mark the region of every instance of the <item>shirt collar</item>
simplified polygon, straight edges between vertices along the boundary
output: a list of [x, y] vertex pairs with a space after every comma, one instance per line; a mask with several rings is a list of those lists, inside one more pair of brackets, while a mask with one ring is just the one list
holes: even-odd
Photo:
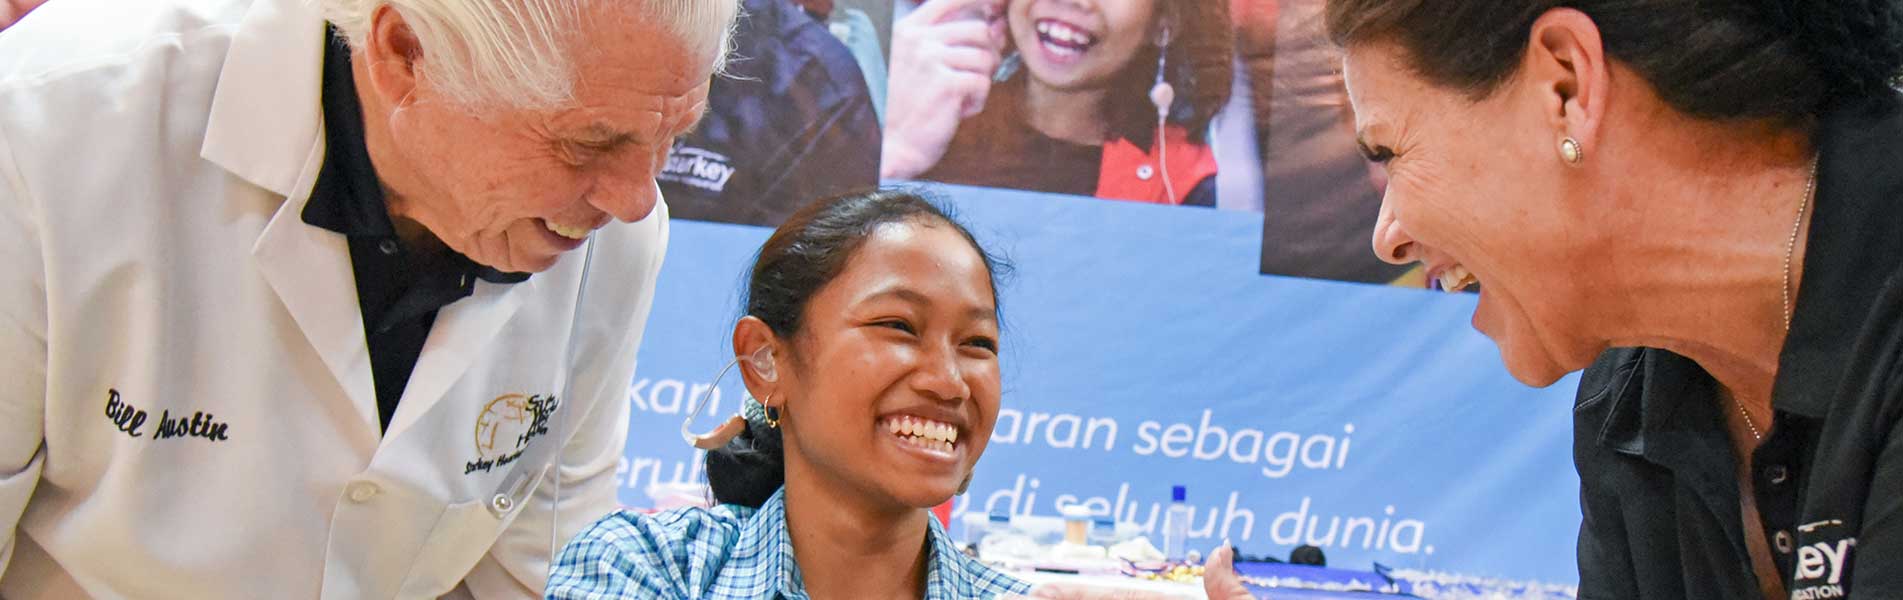
[[1655, 464], [1671, 469], [1678, 476], [1696, 480], [1701, 489], [1720, 492], [1734, 485], [1728, 436], [1714, 424], [1722, 422], [1723, 414], [1718, 411], [1716, 381], [1694, 361], [1674, 353], [1655, 349], [1637, 349], [1617, 366], [1604, 391], [1612, 404], [1600, 431], [1599, 444], [1627, 454], [1638, 455]]
[[[784, 487], [771, 497], [749, 518], [742, 532], [742, 539], [759, 540], [758, 544], [750, 547], [743, 545], [735, 556], [745, 567], [734, 575], [745, 581], [770, 581], [766, 598], [784, 597], [788, 600], [810, 600], [805, 589], [802, 573], [796, 561], [787, 526], [784, 505]], [[927, 561], [926, 600], [978, 598], [970, 574], [965, 573], [956, 548], [935, 516], [929, 519], [928, 543], [932, 549]]]
[[[300, 215], [306, 223], [351, 237], [375, 237], [396, 239], [397, 235], [389, 215], [381, 183], [365, 146], [364, 124], [351, 66], [350, 49], [334, 27], [328, 25], [323, 64], [321, 90], [326, 154], [310, 198]], [[511, 284], [527, 280], [530, 274], [505, 272], [479, 264], [452, 250], [444, 266], [452, 275], [443, 279], [459, 282], [456, 287], [466, 287], [470, 275], [490, 283]]]
[[741, 549], [744, 568], [738, 575], [744, 580], [769, 582], [767, 598], [784, 597], [790, 600], [807, 600], [802, 576], [796, 562], [786, 522], [784, 503], [784, 487], [769, 498], [748, 521], [742, 535], [743, 539], [759, 540], [758, 546]]
[[928, 564], [926, 600], [976, 599], [980, 597], [980, 592], [976, 587], [976, 575], [965, 571], [966, 562], [957, 559], [961, 556], [959, 549], [954, 545], [940, 521], [935, 516], [927, 519], [929, 524], [928, 538], [932, 551]]
[[[1841, 109], [1822, 120], [1818, 129], [1819, 163], [1810, 237], [1807, 242], [1803, 277], [1791, 329], [1782, 352], [1772, 400], [1775, 409], [1811, 418], [1823, 418], [1837, 392], [1832, 375], [1854, 360], [1856, 350], [1846, 332], [1860, 330], [1878, 290], [1891, 276], [1893, 256], [1903, 252], [1903, 221], [1892, 217], [1898, 210], [1891, 206], [1903, 193], [1903, 171], [1872, 166], [1903, 164], [1903, 151], [1892, 143], [1903, 138], [1903, 114], [1884, 101]], [[1682, 464], [1686, 429], [1711, 429], [1717, 415], [1688, 415], [1715, 407], [1713, 402], [1684, 402], [1685, 397], [1714, 397], [1711, 377], [1690, 360], [1663, 350], [1626, 349], [1613, 374], [1595, 394], [1609, 395], [1606, 400], [1614, 403], [1599, 431], [1599, 444], [1667, 466]]]
[[315, 2], [296, 0], [258, 0], [249, 3], [225, 53], [211, 98], [199, 156], [244, 180], [272, 192], [291, 203], [300, 201], [315, 154], [321, 149], [320, 100], [308, 94], [311, 88], [321, 86], [320, 60], [324, 36], [316, 24], [323, 22]]
[[1804, 269], [1790, 330], [1782, 352], [1773, 395], [1776, 409], [1815, 418], [1824, 417], [1838, 392], [1834, 375], [1858, 358], [1851, 333], [1863, 330], [1876, 307], [1870, 305], [1895, 274], [1894, 257], [1903, 252], [1903, 222], [1895, 205], [1903, 195], [1903, 172], [1891, 167], [1903, 163], [1903, 151], [1894, 142], [1903, 138], [1903, 115], [1892, 101], [1876, 101], [1839, 110], [1821, 121], [1818, 131], [1819, 165]]
[[350, 51], [333, 26], [327, 28], [321, 92], [326, 154], [310, 200], [300, 215], [306, 223], [347, 235], [389, 237], [396, 235], [389, 216], [380, 182], [365, 146], [364, 126], [351, 67]]

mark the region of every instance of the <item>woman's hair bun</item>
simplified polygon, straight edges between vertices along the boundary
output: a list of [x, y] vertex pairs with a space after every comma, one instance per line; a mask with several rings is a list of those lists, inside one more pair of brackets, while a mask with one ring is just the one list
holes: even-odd
[[1797, 47], [1808, 55], [1808, 61], [1823, 84], [1825, 105], [1858, 101], [1896, 94], [1899, 72], [1903, 72], [1903, 0], [1754, 0], [1772, 23], [1786, 23]]
[[781, 432], [760, 422], [749, 420], [746, 429], [723, 447], [708, 452], [706, 456], [706, 471], [713, 499], [718, 504], [736, 504], [754, 507], [762, 506], [784, 483], [784, 452]]

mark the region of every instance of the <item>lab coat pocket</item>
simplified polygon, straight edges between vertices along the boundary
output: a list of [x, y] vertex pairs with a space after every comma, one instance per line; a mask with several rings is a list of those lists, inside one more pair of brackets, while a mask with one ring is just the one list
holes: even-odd
[[435, 598], [450, 593], [492, 547], [507, 522], [490, 511], [490, 499], [485, 498], [448, 506], [438, 518], [402, 586], [399, 598]]

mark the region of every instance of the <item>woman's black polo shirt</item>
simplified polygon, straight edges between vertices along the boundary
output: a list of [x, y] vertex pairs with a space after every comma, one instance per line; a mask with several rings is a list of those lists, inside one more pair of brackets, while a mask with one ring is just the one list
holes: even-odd
[[[1754, 488], [1763, 528], [1792, 599], [1903, 598], [1903, 379], [1903, 173], [1903, 115], [1887, 106], [1841, 110], [1819, 123], [1819, 178], [1800, 291], [1774, 388], [1775, 426], [1754, 455]], [[1575, 460], [1581, 479], [1583, 520], [1578, 547], [1582, 599], [1757, 598], [1759, 593], [1744, 541], [1735, 463], [1712, 377], [1689, 359], [1658, 349], [1615, 349], [1604, 354], [1582, 377], [1575, 423]]]

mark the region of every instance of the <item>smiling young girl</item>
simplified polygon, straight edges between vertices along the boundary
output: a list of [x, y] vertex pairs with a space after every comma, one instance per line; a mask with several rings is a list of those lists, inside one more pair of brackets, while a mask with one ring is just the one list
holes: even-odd
[[[962, 492], [985, 448], [1000, 410], [998, 264], [965, 229], [930, 202], [908, 192], [882, 191], [823, 200], [797, 211], [767, 240], [752, 268], [743, 317], [733, 331], [733, 346], [749, 393], [748, 418], [720, 428], [729, 439], [707, 455], [707, 473], [718, 506], [650, 514], [614, 513], [582, 532], [558, 557], [548, 587], [549, 599], [633, 598], [670, 600], [923, 598], [937, 600], [985, 600], [1034, 593], [1039, 598], [1087, 600], [1162, 600], [1155, 594], [1055, 585], [1032, 587], [960, 553], [929, 509]], [[1230, 567], [1233, 550], [1225, 547], [1212, 553], [1204, 593], [1221, 600], [1250, 598]]]
[[823, 201], [797, 212], [769, 238], [756, 260], [748, 287], [745, 315], [734, 328], [733, 343], [748, 390], [762, 405], [739, 436], [708, 455], [708, 473], [718, 507], [645, 515], [620, 512], [592, 526], [563, 552], [549, 585], [550, 597], [727, 598], [989, 598], [1030, 588], [961, 554], [928, 511], [961, 490], [986, 445], [1000, 406], [999, 333], [993, 262], [965, 229], [926, 200], [904, 192], [878, 192]]
[[[928, 0], [895, 28], [891, 97], [881, 176], [1093, 196], [1111, 199], [1179, 205], [1214, 206], [1216, 157], [1205, 141], [1210, 122], [1228, 98], [1232, 75], [1232, 34], [1226, 4], [1219, 0], [1012, 0], [993, 7], [967, 7], [968, 0]], [[991, 30], [973, 26], [961, 14], [993, 12]], [[1012, 56], [993, 85], [990, 77], [999, 52]], [[1167, 96], [1157, 94], [1158, 82], [1169, 84]], [[1165, 115], [1159, 128], [1159, 104]]]

